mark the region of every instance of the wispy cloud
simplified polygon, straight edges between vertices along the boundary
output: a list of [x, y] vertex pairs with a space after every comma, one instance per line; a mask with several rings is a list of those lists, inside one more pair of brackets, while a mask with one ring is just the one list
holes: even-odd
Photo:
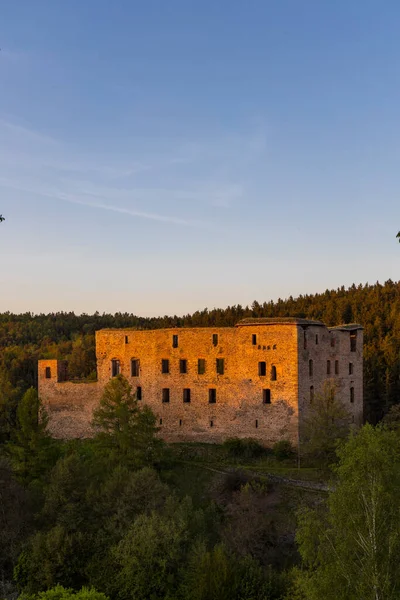
[[106, 204], [102, 202], [91, 201], [87, 201], [75, 196], [71, 196], [63, 192], [50, 189], [46, 189], [33, 183], [27, 185], [0, 176], [0, 186], [5, 188], [12, 189], [37, 195], [91, 208], [104, 210], [127, 215], [138, 218], [167, 223], [192, 227], [207, 227], [207, 224], [200, 221], [185, 219], [177, 217], [148, 212]]
[[224, 140], [204, 140], [178, 144], [171, 141], [169, 150], [165, 139], [162, 145], [163, 150], [156, 146], [145, 151], [139, 146], [124, 153], [119, 149], [115, 154], [110, 147], [99, 156], [97, 152], [84, 151], [18, 124], [0, 119], [0, 185], [60, 201], [125, 215], [139, 219], [186, 227], [215, 228], [217, 216], [212, 207], [228, 209], [242, 200], [246, 193], [241, 168], [255, 152], [254, 135], [246, 139], [229, 137]]
[[96, 202], [86, 202], [71, 198], [65, 197], [61, 194], [59, 198], [67, 202], [85, 206], [114, 212], [131, 216], [150, 220], [179, 225], [194, 226], [198, 227], [202, 225], [200, 222], [183, 219], [176, 217], [144, 212]]

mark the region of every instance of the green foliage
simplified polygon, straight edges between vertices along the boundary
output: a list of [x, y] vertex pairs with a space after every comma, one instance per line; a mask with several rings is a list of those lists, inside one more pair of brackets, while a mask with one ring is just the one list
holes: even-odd
[[3, 444], [9, 440], [16, 426], [17, 416], [17, 410], [19, 394], [19, 389], [15, 388], [12, 384], [4, 369], [0, 371], [0, 445]]
[[181, 592], [185, 600], [232, 600], [236, 596], [237, 580], [236, 565], [227, 553], [226, 549], [221, 545], [216, 546], [208, 552], [204, 543], [199, 543], [192, 551], [189, 557], [188, 566], [181, 589]]
[[273, 449], [273, 453], [276, 458], [281, 461], [293, 457], [294, 453], [294, 449], [290, 441], [286, 440], [280, 440], [274, 444]]
[[58, 585], [48, 590], [40, 592], [37, 594], [29, 596], [25, 595], [21, 596], [21, 600], [109, 600], [103, 593], [97, 591], [93, 588], [84, 587], [79, 591], [75, 591], [70, 588], [65, 588], [60, 585]]
[[259, 457], [266, 453], [265, 449], [258, 441], [251, 438], [229, 438], [224, 441], [222, 445], [228, 456], [232, 458], [236, 458], [251, 459]]
[[114, 561], [111, 554], [112, 546], [118, 544], [138, 516], [162, 510], [170, 493], [168, 487], [161, 482], [156, 472], [148, 468], [133, 472], [121, 466], [109, 471], [109, 464], [100, 457], [86, 450], [82, 457], [73, 447], [71, 452], [59, 460], [51, 473], [48, 485], [44, 491], [43, 508], [38, 519], [39, 531], [28, 540], [25, 550], [21, 555], [14, 575], [20, 588], [27, 593], [36, 593], [59, 583], [76, 589], [85, 584], [94, 585], [97, 589], [108, 590], [114, 578]]
[[14, 578], [19, 588], [29, 595], [37, 593], [41, 590], [51, 588], [61, 582], [65, 586], [77, 588], [82, 586], [85, 582], [83, 557], [88, 557], [89, 549], [84, 535], [82, 531], [69, 532], [60, 524], [47, 531], [39, 531], [31, 538], [27, 549], [21, 553], [17, 564], [14, 570]]
[[397, 431], [400, 431], [400, 403], [391, 407], [389, 411], [382, 420], [382, 424], [386, 426], [389, 429]]
[[98, 447], [107, 454], [111, 461], [123, 464], [132, 468], [138, 468], [156, 463], [159, 459], [163, 445], [162, 441], [156, 437], [158, 430], [156, 426], [156, 417], [148, 406], [139, 407], [136, 397], [128, 381], [120, 375], [110, 380], [105, 387], [98, 409], [94, 413], [93, 425], [99, 432], [96, 437]]
[[190, 499], [186, 499], [179, 503], [171, 498], [163, 513], [152, 512], [148, 515], [143, 514], [137, 517], [124, 537], [113, 551], [117, 573], [116, 580], [118, 592], [118, 597], [122, 599], [143, 600], [150, 598], [163, 598], [173, 593], [177, 586], [177, 578], [179, 570], [185, 559], [193, 533], [191, 521], [197, 517], [193, 513]]
[[46, 431], [48, 421], [47, 416], [41, 405], [37, 392], [34, 388], [30, 388], [24, 395], [17, 408], [17, 425], [7, 446], [7, 450], [15, 473], [22, 482], [27, 483], [40, 479], [57, 460], [57, 447]]
[[7, 585], [6, 584], [12, 580], [12, 571], [22, 547], [31, 530], [33, 518], [32, 511], [32, 504], [26, 490], [14, 479], [11, 467], [7, 461], [3, 459], [0, 462], [0, 580], [0, 598], [5, 597]]
[[263, 570], [255, 560], [248, 556], [243, 559], [238, 559], [233, 555], [229, 553], [224, 545], [219, 544], [209, 551], [203, 542], [195, 545], [189, 557], [188, 564], [180, 590], [181, 597], [187, 600], [278, 600], [285, 591], [284, 579], [271, 569]]
[[335, 383], [331, 381], [326, 381], [324, 385], [323, 390], [320, 394], [316, 394], [312, 403], [308, 408], [307, 416], [302, 423], [303, 432], [302, 437], [304, 441], [301, 446], [301, 453], [307, 456], [312, 460], [328, 465], [335, 460], [336, 454], [336, 448], [339, 441], [345, 439], [349, 432], [349, 425], [350, 415], [341, 402], [337, 399]]
[[92, 379], [96, 377], [96, 372], [95, 367], [96, 363], [95, 348], [95, 340], [93, 335], [85, 335], [83, 336], [75, 336], [72, 342], [70, 353], [65, 356], [65, 359], [68, 363], [68, 379], [75, 380]]
[[340, 461], [336, 469], [337, 481], [335, 489], [330, 493], [326, 506], [313, 510], [306, 510], [301, 514], [297, 536], [300, 553], [307, 570], [298, 572], [296, 587], [301, 590], [307, 600], [333, 599], [338, 600], [396, 600], [400, 594], [400, 571], [398, 567], [398, 558], [400, 550], [400, 447], [396, 433], [381, 427], [366, 425], [357, 436], [352, 436], [338, 451]]

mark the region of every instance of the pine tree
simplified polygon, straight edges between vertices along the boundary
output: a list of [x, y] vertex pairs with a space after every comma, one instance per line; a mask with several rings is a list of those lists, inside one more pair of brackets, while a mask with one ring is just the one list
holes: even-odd
[[7, 449], [15, 473], [22, 482], [29, 483], [40, 478], [54, 463], [56, 459], [56, 447], [47, 431], [48, 418], [40, 402], [37, 392], [34, 388], [29, 388], [18, 405], [17, 414], [17, 426], [10, 441], [7, 445]]
[[93, 425], [98, 431], [95, 441], [100, 449], [104, 451], [112, 461], [134, 468], [139, 468], [143, 466], [153, 464], [158, 458], [162, 443], [156, 436], [158, 429], [155, 425], [156, 417], [148, 406], [140, 407], [129, 383], [122, 375], [117, 375], [106, 385], [98, 408], [94, 413]]

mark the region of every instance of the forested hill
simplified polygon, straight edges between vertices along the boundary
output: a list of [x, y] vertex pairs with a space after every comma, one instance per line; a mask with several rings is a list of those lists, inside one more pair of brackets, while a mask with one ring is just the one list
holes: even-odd
[[244, 317], [259, 317], [295, 316], [321, 320], [329, 326], [356, 321], [365, 327], [365, 387], [366, 417], [375, 422], [386, 411], [389, 405], [400, 402], [400, 282], [395, 283], [390, 280], [382, 284], [352, 286], [348, 289], [327, 290], [323, 293], [261, 303], [254, 302], [251, 307], [230, 306], [225, 309], [218, 309], [198, 311], [191, 315], [153, 318], [145, 318], [126, 313], [83, 315], [78, 316], [73, 313], [58, 313], [46, 315], [33, 315], [29, 313], [18, 315], [8, 313], [0, 314], [0, 377], [21, 391], [36, 381], [36, 362], [38, 358], [55, 357], [68, 359], [70, 364], [70, 375], [75, 378], [94, 377], [95, 362], [94, 345], [94, 331], [107, 327], [126, 327], [149, 328], [204, 326], [231, 326]]

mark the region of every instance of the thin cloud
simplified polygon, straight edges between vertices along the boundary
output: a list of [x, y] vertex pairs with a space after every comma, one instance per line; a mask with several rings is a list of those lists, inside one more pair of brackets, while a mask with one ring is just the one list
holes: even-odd
[[11, 181], [5, 178], [0, 178], [0, 185], [7, 188], [39, 195], [49, 198], [57, 199], [72, 204], [119, 213], [120, 214], [126, 214], [132, 217], [173, 224], [182, 226], [195, 227], [207, 227], [207, 223], [191, 220], [184, 219], [177, 217], [153, 213], [110, 205], [99, 202], [89, 202], [71, 196], [62, 192], [42, 189], [34, 185], [24, 185], [18, 182]]
[[111, 148], [99, 157], [97, 153], [80, 149], [4, 118], [0, 120], [0, 184], [7, 187], [76, 205], [126, 215], [130, 217], [179, 226], [214, 230], [222, 226], [220, 210], [214, 212], [213, 207], [226, 210], [238, 206], [248, 194], [246, 190], [254, 159], [260, 151], [259, 136], [224, 136], [179, 144], [172, 140], [173, 152], [169, 152], [164, 142], [153, 148], [141, 151], [139, 146], [129, 153], [113, 152]]
[[197, 227], [206, 225], [197, 221], [193, 221], [182, 219], [177, 217], [162, 215], [154, 213], [149, 213], [132, 209], [124, 208], [95, 202], [91, 203], [67, 197], [63, 193], [58, 196], [61, 200], [74, 204], [105, 210], [122, 214], [126, 214], [131, 216], [156, 221], [187, 226], [193, 226]]
[[23, 126], [0, 118], [0, 126], [7, 130], [15, 136], [22, 142], [32, 142], [46, 144], [57, 145], [61, 144], [55, 139], [47, 135], [38, 132], [34, 130], [27, 128]]

